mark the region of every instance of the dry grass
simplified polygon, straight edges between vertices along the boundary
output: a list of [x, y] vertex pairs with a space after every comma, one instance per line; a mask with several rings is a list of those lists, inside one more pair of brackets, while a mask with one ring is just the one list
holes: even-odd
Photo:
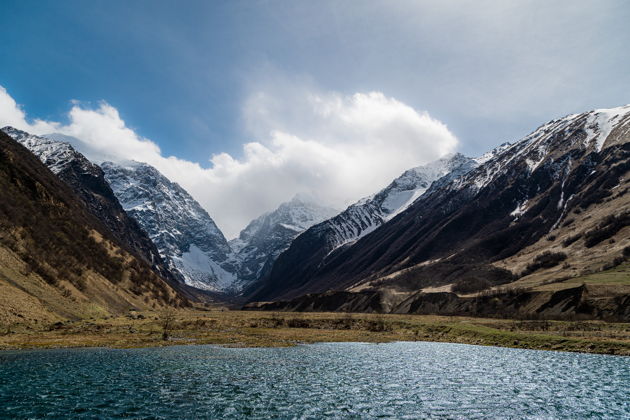
[[0, 327], [0, 349], [67, 347], [140, 347], [182, 344], [215, 344], [234, 347], [291, 346], [303, 343], [360, 341], [365, 342], [416, 341], [436, 341], [537, 349], [630, 355], [630, 324], [615, 324], [600, 322], [521, 321], [456, 317], [326, 313], [293, 313], [226, 311], [201, 311], [181, 310], [175, 313], [167, 340], [163, 340], [163, 329], [159, 312], [133, 313], [124, 317], [96, 319], [41, 325], [18, 324]]
[[[621, 256], [625, 247], [630, 246], [630, 225], [622, 228], [609, 238], [591, 247], [587, 247], [585, 243], [585, 236], [587, 232], [597, 231], [601, 221], [617, 216], [627, 211], [630, 206], [630, 194], [614, 194], [603, 206], [592, 206], [589, 210], [578, 213], [570, 212], [550, 234], [512, 256], [495, 263], [497, 266], [508, 269], [516, 273], [522, 273], [531, 262], [540, 254], [546, 251], [561, 252], [567, 254], [567, 259], [556, 266], [550, 268], [537, 271], [515, 282], [515, 286], [527, 288], [534, 287], [562, 278], [583, 277], [585, 273], [600, 269], [611, 263], [614, 259]], [[626, 179], [615, 191], [621, 191], [630, 186], [630, 180]], [[568, 240], [573, 237], [575, 241]]]
[[616, 293], [630, 293], [630, 263], [626, 262], [614, 268], [607, 270], [595, 273], [567, 279], [559, 282], [552, 282], [536, 287], [535, 290], [556, 290], [574, 287], [584, 284], [592, 286], [598, 286], [599, 288], [608, 287], [612, 288]]
[[165, 294], [159, 299], [155, 298], [154, 291], [149, 288], [144, 288], [134, 293], [133, 284], [127, 279], [115, 285], [97, 273], [87, 270], [82, 275], [84, 287], [81, 291], [70, 281], [61, 278], [55, 285], [49, 284], [36, 273], [14, 252], [0, 244], [0, 326], [18, 323], [48, 323], [65, 319], [101, 318], [113, 314], [123, 314], [131, 308], [140, 308], [146, 310], [164, 308], [163, 300], [174, 300], [174, 292], [169, 288], [165, 288]]

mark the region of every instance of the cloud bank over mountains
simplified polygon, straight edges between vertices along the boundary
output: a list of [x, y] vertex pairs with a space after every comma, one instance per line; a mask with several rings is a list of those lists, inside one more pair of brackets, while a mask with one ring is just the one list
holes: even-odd
[[78, 138], [86, 154], [93, 159], [109, 159], [117, 161], [134, 160], [149, 163], [190, 192], [209, 213], [228, 237], [234, 237], [250, 220], [290, 199], [296, 194], [305, 194], [315, 198], [323, 204], [341, 208], [380, 189], [406, 169], [429, 162], [455, 150], [459, 142], [445, 125], [430, 116], [380, 92], [357, 93], [348, 95], [305, 88], [286, 95], [256, 90], [243, 104], [243, 120], [255, 140], [243, 143], [241, 156], [219, 153], [209, 156], [208, 167], [172, 156], [163, 156], [158, 145], [129, 128], [116, 108], [103, 101], [92, 107], [73, 101], [65, 123], [29, 118], [23, 108], [0, 85], [0, 126], [10, 125], [36, 134], [59, 133]]

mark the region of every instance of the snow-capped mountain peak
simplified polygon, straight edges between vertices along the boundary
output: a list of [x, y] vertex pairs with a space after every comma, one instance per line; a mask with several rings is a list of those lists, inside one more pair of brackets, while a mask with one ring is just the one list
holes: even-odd
[[238, 238], [229, 242], [233, 250], [238, 253], [240, 262], [239, 279], [248, 282], [257, 281], [273, 263], [279, 254], [289, 247], [294, 238], [310, 227], [337, 214], [337, 210], [317, 204], [310, 198], [303, 195], [297, 195], [291, 200], [282, 204], [273, 211], [265, 213], [248, 224], [246, 228], [242, 230]]
[[60, 142], [67, 143], [83, 154], [88, 159], [95, 164], [99, 164], [105, 161], [117, 161], [115, 153], [104, 151], [78, 138], [64, 134], [58, 133], [50, 133], [42, 136], [42, 137]]
[[476, 160], [466, 157], [460, 153], [448, 155], [431, 163], [413, 168], [405, 172], [382, 191], [374, 196], [374, 200], [378, 205], [385, 221], [389, 220], [406, 209], [418, 198], [426, 192], [433, 182], [449, 174], [455, 177], [467, 172], [477, 166]]
[[27, 132], [8, 126], [1, 130], [37, 155], [40, 159], [53, 173], [58, 174], [72, 161], [77, 160], [84, 166], [86, 170], [89, 170], [92, 164], [86, 158], [76, 151], [70, 143], [58, 141], [44, 137], [31, 134]]
[[355, 241], [364, 236], [405, 210], [428, 190], [435, 181], [447, 182], [468, 172], [478, 166], [478, 161], [457, 153], [448, 155], [433, 162], [407, 170], [378, 193], [360, 200], [335, 217], [314, 228], [322, 232], [329, 230], [335, 232], [326, 239], [333, 248]]
[[[571, 150], [577, 150], [600, 153], [604, 148], [614, 144], [615, 140], [612, 135], [615, 130], [626, 130], [630, 128], [630, 104], [620, 107], [594, 110], [580, 114], [574, 114], [553, 120], [539, 127], [535, 131], [513, 144], [503, 145], [493, 151], [491, 156], [477, 169], [464, 176], [451, 186], [456, 190], [473, 184], [475, 191], [479, 191], [507, 170], [523, 167], [526, 172], [531, 174], [547, 161], [555, 156], [566, 153]], [[558, 167], [557, 171], [561, 172], [565, 170]]]

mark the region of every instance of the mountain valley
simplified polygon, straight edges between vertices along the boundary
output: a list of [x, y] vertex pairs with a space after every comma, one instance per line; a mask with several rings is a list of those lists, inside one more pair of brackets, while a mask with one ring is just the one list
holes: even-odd
[[189, 299], [200, 302], [223, 301], [233, 306], [247, 301], [246, 309], [332, 311], [526, 317], [572, 317], [628, 319], [628, 283], [616, 284], [602, 278], [627, 278], [630, 243], [628, 236], [629, 201], [630, 106], [573, 115], [548, 122], [515, 144], [505, 143], [476, 159], [454, 154], [404, 172], [383, 189], [339, 212], [300, 195], [250, 222], [237, 238], [228, 241], [207, 212], [190, 194], [150, 165], [132, 161], [119, 162], [103, 161], [92, 162], [79, 152], [81, 141], [63, 135], [37, 136], [9, 127], [2, 130], [14, 140], [28, 148], [72, 191], [88, 213], [114, 241]]

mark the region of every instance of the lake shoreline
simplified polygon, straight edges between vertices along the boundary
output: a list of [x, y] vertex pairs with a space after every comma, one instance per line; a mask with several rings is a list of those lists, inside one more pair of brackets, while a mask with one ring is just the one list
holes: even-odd
[[355, 342], [378, 343], [404, 341], [448, 342], [453, 343], [528, 349], [630, 356], [630, 324], [598, 321], [540, 321], [418, 315], [389, 315], [371, 314], [222, 311], [179, 311], [167, 314], [156, 312], [132, 312], [125, 316], [73, 321], [60, 321], [51, 325], [19, 324], [0, 328], [0, 350], [10, 350], [48, 348], [78, 348], [89, 347], [134, 348], [182, 345], [212, 344], [227, 347], [287, 347], [302, 344], [329, 342]]

